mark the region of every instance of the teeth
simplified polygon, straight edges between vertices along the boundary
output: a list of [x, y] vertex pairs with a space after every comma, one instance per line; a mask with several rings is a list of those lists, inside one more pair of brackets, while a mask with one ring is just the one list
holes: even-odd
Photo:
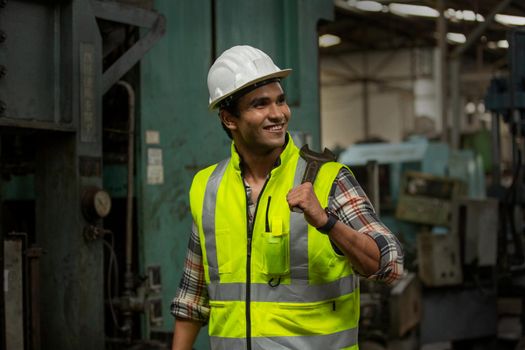
[[268, 127], [269, 130], [274, 131], [280, 130], [282, 129], [282, 125], [276, 125]]

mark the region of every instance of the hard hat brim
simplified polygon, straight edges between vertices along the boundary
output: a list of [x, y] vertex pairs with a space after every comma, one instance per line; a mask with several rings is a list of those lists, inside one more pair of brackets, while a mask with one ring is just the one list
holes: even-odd
[[259, 82], [270, 79], [275, 78], [286, 78], [292, 71], [292, 69], [284, 69], [273, 73], [259, 77], [258, 78], [247, 83], [239, 87], [215, 100], [210, 103], [208, 108], [211, 111], [217, 108], [219, 104], [230, 96], [238, 92]]

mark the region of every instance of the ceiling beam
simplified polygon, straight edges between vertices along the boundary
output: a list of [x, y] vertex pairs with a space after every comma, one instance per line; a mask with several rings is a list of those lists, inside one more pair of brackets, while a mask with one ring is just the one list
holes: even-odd
[[467, 38], [467, 41], [463, 44], [457, 47], [451, 52], [451, 57], [456, 58], [462, 55], [465, 51], [471, 47], [473, 43], [479, 39], [479, 38], [494, 20], [496, 14], [501, 13], [505, 9], [511, 4], [513, 0], [502, 0], [498, 5], [494, 7], [484, 22], [481, 22]]

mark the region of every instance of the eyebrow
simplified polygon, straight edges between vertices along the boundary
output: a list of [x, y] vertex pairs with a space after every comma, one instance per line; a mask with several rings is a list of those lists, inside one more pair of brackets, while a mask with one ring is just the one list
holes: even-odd
[[[270, 101], [271, 99], [272, 98], [265, 96], [267, 97], [262, 97], [252, 99], [249, 104], [251, 106], [253, 106], [260, 103], [266, 103]], [[285, 93], [281, 93], [281, 94], [277, 96], [276, 100], [279, 101], [285, 100], [286, 98], [286, 97]]]

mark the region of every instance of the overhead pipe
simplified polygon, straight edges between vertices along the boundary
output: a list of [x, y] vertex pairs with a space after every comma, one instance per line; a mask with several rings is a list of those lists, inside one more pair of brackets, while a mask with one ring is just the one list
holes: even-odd
[[447, 30], [447, 22], [444, 15], [445, 7], [445, 0], [437, 0], [437, 9], [440, 15], [437, 21], [438, 40], [439, 58], [439, 72], [438, 81], [439, 91], [438, 104], [442, 126], [441, 141], [447, 143], [449, 140], [449, 132], [448, 127], [449, 123], [448, 119], [447, 98], [447, 92], [448, 72], [447, 59], [448, 49], [446, 36]]

